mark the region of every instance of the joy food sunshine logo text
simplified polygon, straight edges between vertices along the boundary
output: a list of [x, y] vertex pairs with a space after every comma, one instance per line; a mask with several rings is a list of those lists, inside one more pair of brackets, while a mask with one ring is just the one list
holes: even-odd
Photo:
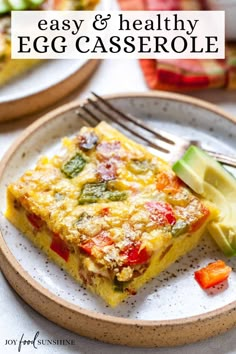
[[44, 346], [68, 346], [75, 345], [75, 341], [74, 340], [66, 339], [54, 339], [42, 338], [40, 337], [40, 333], [38, 330], [31, 338], [27, 337], [24, 333], [21, 334], [18, 339], [11, 339], [9, 338], [5, 340], [4, 347], [10, 346], [16, 348], [18, 352], [24, 351], [24, 348], [28, 348], [28, 350], [30, 349], [31, 351], [36, 350], [43, 347]]

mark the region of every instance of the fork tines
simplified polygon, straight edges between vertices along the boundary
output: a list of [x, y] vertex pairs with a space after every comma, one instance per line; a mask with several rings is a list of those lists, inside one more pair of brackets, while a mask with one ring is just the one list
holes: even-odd
[[236, 166], [236, 158], [233, 156], [225, 155], [221, 153], [205, 149], [202, 145], [200, 141], [186, 139], [162, 130], [157, 130], [146, 124], [141, 120], [135, 117], [125, 113], [116, 108], [117, 107], [95, 93], [93, 91], [92, 93], [95, 99], [91, 99], [89, 98], [87, 103], [79, 108], [77, 113], [85, 125], [94, 126], [104, 120], [115, 125], [126, 134], [136, 138], [141, 143], [150, 147], [153, 153], [157, 154], [161, 157], [167, 158], [171, 163], [179, 159], [184, 153], [190, 145], [195, 145], [203, 149], [211, 156], [221, 162], [230, 166]]
[[[108, 102], [98, 95], [92, 92], [92, 94], [96, 97], [96, 101], [89, 98], [87, 103], [90, 103], [80, 107], [78, 114], [82, 119], [88, 123], [93, 126], [98, 123], [105, 119], [105, 120], [109, 122], [114, 123], [123, 129], [126, 133], [128, 132], [150, 146], [164, 153], [169, 153], [168, 144], [173, 145], [176, 143], [168, 138], [168, 134], [163, 135], [158, 132], [147, 125], [137, 118], [127, 114], [119, 110]], [[152, 135], [150, 138], [150, 133]]]

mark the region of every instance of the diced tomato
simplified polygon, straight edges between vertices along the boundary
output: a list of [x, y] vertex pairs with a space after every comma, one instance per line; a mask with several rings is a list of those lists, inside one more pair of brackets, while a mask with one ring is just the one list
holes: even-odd
[[127, 248], [127, 249], [122, 252], [123, 253], [121, 254], [126, 256], [126, 259], [124, 263], [125, 266], [135, 265], [142, 264], [146, 263], [150, 258], [150, 256], [147, 251], [146, 248], [141, 248], [141, 243], [139, 242], [137, 243], [132, 245], [128, 247]]
[[195, 272], [194, 275], [196, 280], [203, 289], [207, 289], [224, 281], [228, 278], [231, 271], [231, 267], [227, 266], [221, 259], [217, 261], [209, 264], [205, 267]]
[[190, 232], [194, 232], [196, 231], [204, 224], [208, 217], [210, 213], [208, 209], [203, 205], [202, 205], [201, 209], [202, 215], [197, 221], [192, 224], [190, 228]]
[[97, 169], [97, 174], [100, 181], [107, 181], [114, 180], [117, 176], [117, 167], [114, 161], [114, 159], [111, 159], [106, 162], [104, 162], [100, 163]]
[[53, 235], [51, 243], [50, 248], [55, 252], [67, 262], [68, 261], [70, 252], [67, 245], [63, 239], [61, 239], [61, 238], [58, 234], [54, 233], [53, 234]]
[[106, 246], [111, 245], [113, 244], [113, 240], [111, 239], [109, 235], [110, 235], [109, 232], [105, 231], [102, 231], [91, 239], [80, 245], [80, 246], [86, 253], [91, 254], [92, 250], [93, 247], [96, 246], [101, 249]]
[[35, 214], [31, 213], [27, 213], [27, 218], [31, 224], [36, 230], [40, 230], [41, 229], [43, 225], [43, 221], [40, 217]]
[[173, 209], [170, 204], [163, 202], [152, 201], [152, 202], [145, 203], [148, 210], [151, 214], [151, 219], [161, 225], [167, 225], [165, 224], [174, 225], [176, 222], [176, 217], [175, 217]]
[[163, 172], [158, 175], [156, 185], [157, 190], [166, 192], [167, 193], [177, 193], [182, 184], [181, 180], [176, 176], [171, 174], [168, 174], [167, 172]]

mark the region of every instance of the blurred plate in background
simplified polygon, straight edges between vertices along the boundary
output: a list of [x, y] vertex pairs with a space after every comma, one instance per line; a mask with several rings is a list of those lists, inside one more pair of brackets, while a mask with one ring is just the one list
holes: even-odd
[[236, 38], [236, 0], [207, 0], [207, 3], [210, 9], [215, 10], [221, 10], [225, 11], [226, 35], [226, 39], [231, 40], [235, 40]]

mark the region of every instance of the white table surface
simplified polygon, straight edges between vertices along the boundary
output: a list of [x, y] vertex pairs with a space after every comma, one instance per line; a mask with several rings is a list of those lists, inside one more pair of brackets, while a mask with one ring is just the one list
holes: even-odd
[[[19, 297], [11, 288], [0, 272], [0, 354], [17, 353], [17, 346], [11, 345], [5, 345], [6, 340], [19, 340], [24, 332], [24, 339], [32, 339], [38, 330], [40, 333], [40, 339], [58, 339], [56, 340], [69, 339], [74, 340], [75, 344], [66, 346], [54, 345], [41, 346], [36, 350], [31, 347], [22, 346], [21, 352], [29, 354], [33, 353], [42, 354], [52, 353], [59, 354], [69, 353], [88, 354], [96, 353], [97, 354], [118, 354], [122, 351], [123, 354], [159, 353], [166, 354], [197, 354], [201, 353], [208, 354], [223, 354], [236, 353], [236, 329], [229, 331], [225, 334], [206, 341], [182, 347], [173, 348], [149, 349], [123, 347], [116, 345], [111, 345], [88, 339], [72, 333], [55, 325], [40, 315], [26, 304]], [[93, 76], [73, 97], [79, 97], [83, 98], [89, 95], [90, 91], [92, 90], [101, 94], [106, 94], [122, 92], [142, 92], [147, 91], [147, 88], [138, 65], [138, 62], [134, 61], [111, 60], [102, 62], [98, 69]], [[28, 117], [17, 121], [0, 124], [0, 158], [12, 143], [17, 136], [36, 118], [34, 117]], [[236, 115], [236, 92], [227, 92], [219, 90], [214, 90], [202, 92], [194, 93], [193, 96], [207, 100], [220, 106], [232, 114]]]

